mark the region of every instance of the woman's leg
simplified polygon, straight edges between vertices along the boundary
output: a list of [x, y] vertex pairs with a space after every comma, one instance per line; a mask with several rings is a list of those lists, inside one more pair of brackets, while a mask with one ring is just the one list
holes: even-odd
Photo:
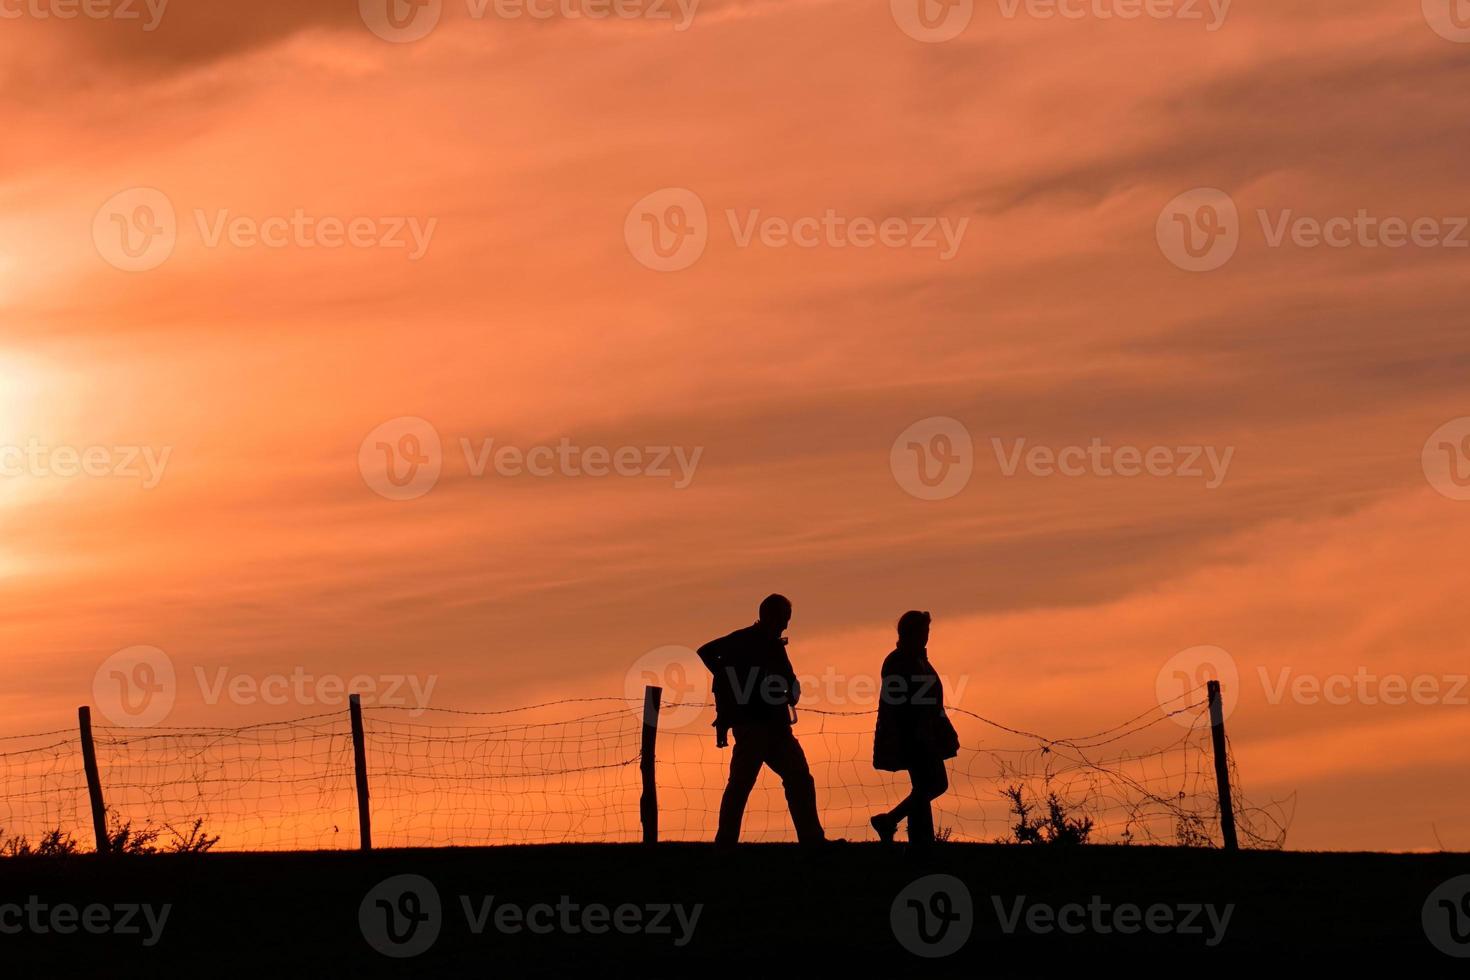
[[919, 787], [922, 779], [917, 768], [909, 768], [908, 772], [911, 780], [911, 793], [891, 810], [874, 816], [870, 822], [883, 841], [891, 841], [900, 822], [906, 818], [910, 819], [910, 829], [912, 834], [912, 815], [916, 805], [923, 801], [919, 798]]
[[872, 823], [884, 839], [890, 839], [897, 824], [904, 819], [908, 819], [910, 840], [922, 843], [932, 841], [934, 836], [931, 801], [942, 795], [949, 787], [944, 759], [931, 759], [915, 765], [908, 770], [911, 783], [911, 792], [892, 810], [874, 817]]
[[915, 788], [918, 784], [918, 779], [915, 775], [916, 770], [912, 768], [907, 770], [911, 781], [911, 792], [896, 805], [893, 809], [882, 815], [893, 822], [898, 823], [909, 816], [915, 801]]
[[934, 839], [934, 829], [931, 803], [947, 790], [948, 783], [944, 760], [933, 759], [909, 770], [912, 786], [912, 793], [900, 806], [905, 809], [908, 819], [908, 835], [911, 843], [922, 844], [932, 843]]

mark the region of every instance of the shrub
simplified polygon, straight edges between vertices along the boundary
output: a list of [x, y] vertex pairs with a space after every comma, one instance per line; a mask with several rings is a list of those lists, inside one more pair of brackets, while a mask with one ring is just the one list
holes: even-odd
[[1010, 801], [1010, 812], [1017, 818], [1012, 830], [1012, 837], [1007, 842], [1030, 844], [1049, 844], [1072, 845], [1087, 843], [1094, 826], [1091, 817], [1073, 817], [1069, 814], [1078, 807], [1063, 802], [1055, 792], [1049, 792], [1045, 803], [1046, 813], [1033, 817], [1035, 805], [1026, 800], [1022, 786], [1010, 786], [1003, 793]]
[[[0, 856], [9, 857], [22, 857], [41, 856], [46, 857], [63, 856], [77, 853], [79, 846], [71, 834], [57, 828], [45, 834], [39, 843], [33, 846], [27, 837], [21, 835], [4, 838], [0, 846]], [[4, 829], [0, 829], [1, 836]]]
[[220, 839], [219, 835], [210, 836], [202, 830], [203, 818], [197, 818], [183, 835], [169, 824], [165, 826], [174, 839], [166, 846], [166, 850], [173, 853], [203, 853], [209, 851]]

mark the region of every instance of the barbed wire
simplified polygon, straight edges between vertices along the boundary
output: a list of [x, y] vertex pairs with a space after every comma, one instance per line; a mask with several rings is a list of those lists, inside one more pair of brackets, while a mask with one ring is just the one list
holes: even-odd
[[0, 848], [5, 842], [22, 839], [37, 841], [56, 828], [70, 833], [87, 824], [89, 801], [83, 766], [80, 738], [75, 730], [54, 730], [45, 732], [4, 737], [5, 751], [0, 752]]
[[[640, 840], [642, 698], [583, 696], [495, 710], [378, 706], [364, 708], [365, 750], [375, 844], [385, 847]], [[936, 803], [936, 822], [951, 841], [1014, 840], [1016, 794], [1043, 815], [1054, 798], [1069, 819], [1090, 820], [1092, 841], [1219, 845], [1221, 838], [1207, 707], [1197, 688], [1099, 732], [1051, 739], [956, 706], [949, 709], [964, 746], [950, 765], [950, 791]], [[202, 820], [222, 851], [359, 847], [351, 727], [346, 710], [239, 726], [94, 727], [101, 782], [113, 824], [177, 828]], [[868, 840], [872, 814], [889, 809], [908, 792], [906, 775], [871, 768], [875, 709], [801, 708], [797, 731], [811, 766], [828, 835]], [[21, 836], [34, 840], [57, 828], [90, 842], [90, 818], [79, 736], [62, 729], [0, 738], [0, 842]], [[713, 838], [730, 752], [714, 746], [710, 703], [664, 700], [655, 756], [662, 839], [707, 840]], [[1227, 756], [1241, 841], [1252, 847], [1281, 847], [1291, 820], [1286, 804], [1247, 802], [1232, 754]], [[764, 772], [746, 810], [743, 840], [794, 840], [779, 780]], [[609, 706], [586, 714], [567, 711], [587, 705]]]

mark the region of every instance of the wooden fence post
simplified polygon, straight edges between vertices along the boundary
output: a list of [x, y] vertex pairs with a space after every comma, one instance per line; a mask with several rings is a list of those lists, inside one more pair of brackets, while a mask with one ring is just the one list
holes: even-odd
[[642, 776], [642, 795], [640, 801], [640, 811], [644, 843], [652, 844], [658, 841], [658, 810], [655, 772], [656, 738], [662, 691], [662, 687], [646, 686], [645, 691], [640, 765]]
[[1220, 681], [1211, 679], [1207, 684], [1208, 700], [1211, 723], [1213, 748], [1222, 834], [1226, 851], [1236, 851], [1238, 847], [1229, 774]]
[[365, 748], [365, 738], [360, 695], [353, 692], [349, 699], [354, 758], [361, 850], [368, 850], [372, 848], [368, 783]]
[[93, 737], [90, 707], [81, 705], [78, 709], [79, 728], [85, 775], [88, 787], [97, 852], [100, 856], [108, 854], [110, 845], [106, 824], [106, 813]]

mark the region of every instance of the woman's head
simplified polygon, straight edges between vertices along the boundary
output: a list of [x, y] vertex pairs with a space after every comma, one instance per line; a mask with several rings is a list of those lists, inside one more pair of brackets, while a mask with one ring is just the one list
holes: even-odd
[[902, 615], [897, 623], [898, 641], [900, 646], [911, 648], [921, 648], [927, 645], [930, 629], [931, 617], [928, 612], [911, 610]]

